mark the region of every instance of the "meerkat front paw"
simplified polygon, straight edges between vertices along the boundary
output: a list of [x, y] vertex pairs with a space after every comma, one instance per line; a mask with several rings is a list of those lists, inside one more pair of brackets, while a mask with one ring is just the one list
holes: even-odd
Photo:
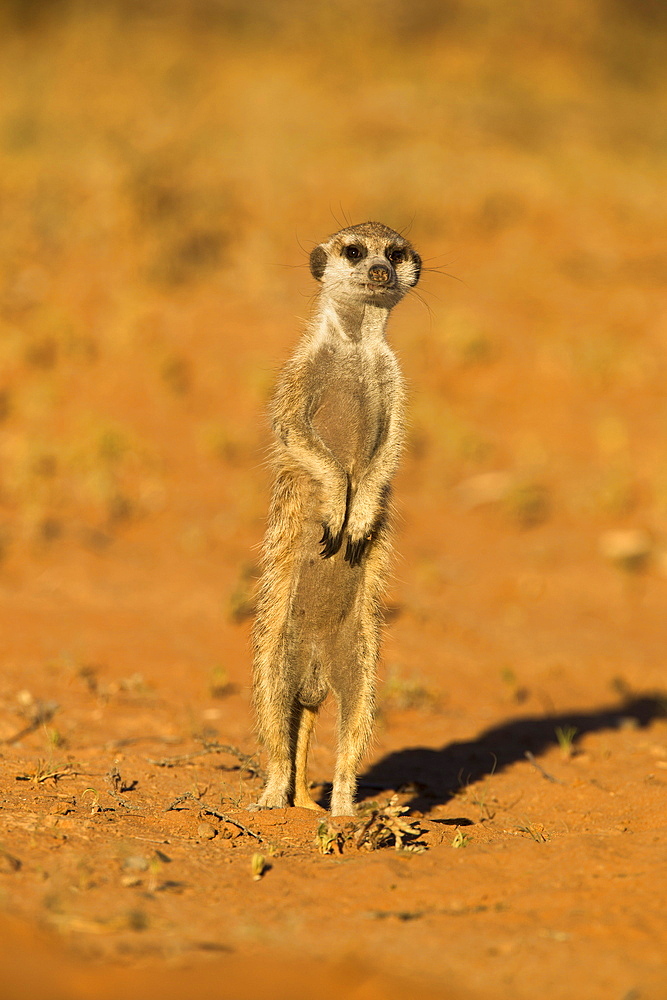
[[319, 543], [322, 545], [321, 555], [323, 559], [327, 559], [336, 554], [339, 550], [342, 544], [343, 534], [342, 528], [334, 535], [329, 526], [323, 522], [323, 533]]
[[373, 539], [378, 520], [378, 503], [374, 498], [368, 499], [359, 490], [352, 503], [350, 513], [345, 527], [347, 539], [345, 559], [352, 567], [360, 565], [364, 555]]
[[322, 547], [320, 555], [324, 559], [328, 559], [337, 553], [340, 549], [342, 544], [346, 518], [348, 486], [347, 478], [343, 476], [332, 486], [324, 490], [324, 495], [327, 499], [322, 508], [321, 517], [323, 532], [319, 542]]
[[351, 567], [359, 566], [366, 550], [372, 539], [372, 532], [368, 535], [355, 540], [350, 536], [348, 536], [344, 558], [349, 563]]

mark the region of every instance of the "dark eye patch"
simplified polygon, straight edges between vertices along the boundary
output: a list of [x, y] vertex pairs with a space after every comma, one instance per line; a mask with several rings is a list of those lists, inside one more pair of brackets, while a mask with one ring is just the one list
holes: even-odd
[[366, 252], [364, 248], [355, 244], [351, 244], [344, 247], [341, 252], [342, 256], [351, 261], [358, 261], [362, 259], [366, 256]]
[[405, 249], [399, 247], [391, 246], [387, 248], [385, 255], [390, 262], [395, 265], [402, 263], [407, 259], [407, 253]]

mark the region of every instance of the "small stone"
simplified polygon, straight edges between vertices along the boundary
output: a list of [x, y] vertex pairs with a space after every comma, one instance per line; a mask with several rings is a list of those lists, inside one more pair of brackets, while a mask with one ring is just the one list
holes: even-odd
[[226, 823], [219, 828], [218, 835], [223, 839], [230, 840], [242, 836], [242, 831], [237, 827], [232, 824]]
[[212, 840], [218, 834], [216, 829], [210, 822], [203, 822], [198, 825], [197, 832], [199, 838], [205, 840]]

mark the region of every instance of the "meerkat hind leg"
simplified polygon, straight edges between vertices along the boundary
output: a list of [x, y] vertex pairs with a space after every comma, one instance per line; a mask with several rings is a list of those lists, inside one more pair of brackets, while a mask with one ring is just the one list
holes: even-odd
[[250, 808], [256, 809], [271, 808], [281, 808], [289, 805], [289, 795], [291, 776], [291, 761], [287, 758], [270, 761], [267, 769], [268, 775], [265, 787], [257, 803]]
[[287, 703], [279, 705], [270, 712], [265, 711], [264, 739], [268, 752], [267, 777], [264, 789], [254, 808], [258, 809], [287, 807], [290, 803], [293, 781], [293, 744], [292, 733], [294, 724], [293, 719], [296, 706], [292, 701], [292, 709], [287, 708]]
[[295, 756], [294, 795], [294, 806], [319, 811], [323, 811], [310, 795], [307, 778], [307, 764], [311, 733], [317, 717], [317, 708], [302, 706], [298, 729]]
[[339, 727], [339, 745], [331, 799], [331, 816], [350, 816], [355, 814], [354, 799], [357, 780], [357, 772], [361, 758], [368, 744], [371, 732], [373, 716], [373, 679], [367, 675], [358, 678], [356, 682], [340, 692]]

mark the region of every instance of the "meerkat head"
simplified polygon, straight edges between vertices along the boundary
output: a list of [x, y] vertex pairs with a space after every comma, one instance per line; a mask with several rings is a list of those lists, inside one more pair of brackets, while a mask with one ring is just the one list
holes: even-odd
[[367, 222], [343, 229], [315, 248], [310, 255], [311, 274], [322, 283], [323, 291], [335, 302], [346, 305], [355, 302], [375, 305], [390, 309], [418, 282], [421, 269], [421, 259], [409, 242], [402, 236], [381, 223]]

